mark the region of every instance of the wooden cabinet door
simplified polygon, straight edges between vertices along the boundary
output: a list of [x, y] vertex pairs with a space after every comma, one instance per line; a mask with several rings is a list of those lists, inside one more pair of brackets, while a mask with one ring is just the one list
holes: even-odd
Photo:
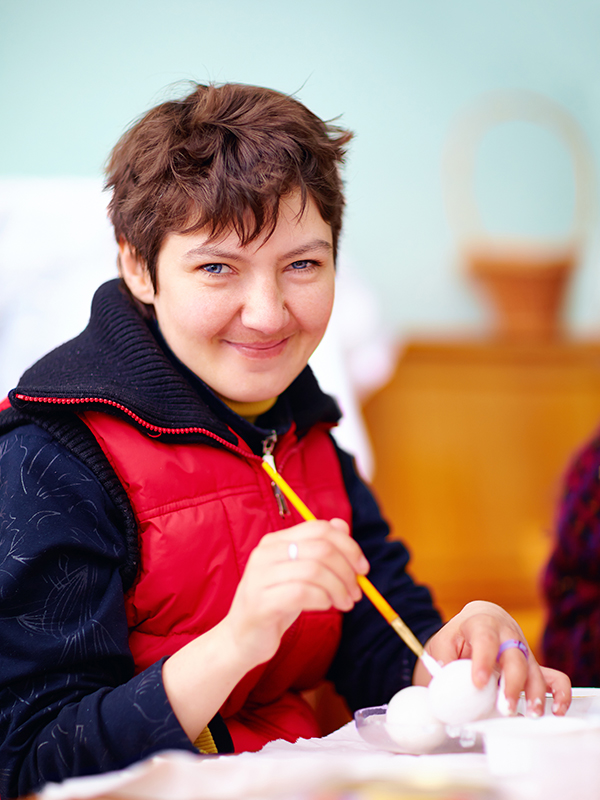
[[392, 527], [392, 535], [404, 539], [412, 552], [412, 575], [432, 588], [436, 602], [447, 619], [471, 599], [487, 599], [501, 604], [518, 620], [535, 650], [543, 627], [543, 609], [539, 589], [539, 576], [550, 550], [554, 516], [560, 494], [563, 472], [574, 453], [600, 424], [600, 341], [583, 342], [565, 341], [525, 345], [486, 341], [414, 340], [404, 348], [392, 381], [365, 404], [364, 412], [375, 452], [376, 466], [373, 488]]

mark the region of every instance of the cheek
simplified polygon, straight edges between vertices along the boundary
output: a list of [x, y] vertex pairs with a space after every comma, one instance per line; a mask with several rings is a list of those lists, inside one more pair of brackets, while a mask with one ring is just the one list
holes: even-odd
[[330, 292], [316, 294], [306, 305], [303, 310], [303, 318], [305, 329], [317, 335], [318, 334], [322, 336], [326, 329], [332, 312], [334, 296], [332, 291]]
[[[168, 306], [168, 323], [172, 329], [176, 330], [179, 336], [198, 341], [209, 340], [225, 328], [230, 320], [231, 316], [226, 305], [212, 301], [207, 297], [189, 295], [185, 297], [179, 297], [178, 302]], [[160, 313], [157, 309], [158, 324], [161, 325]]]

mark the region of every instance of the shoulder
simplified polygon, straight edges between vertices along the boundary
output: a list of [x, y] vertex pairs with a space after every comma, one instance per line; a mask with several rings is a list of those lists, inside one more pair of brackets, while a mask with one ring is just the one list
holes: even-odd
[[94, 498], [94, 503], [101, 508], [107, 534], [118, 550], [125, 545], [126, 556], [120, 568], [125, 588], [129, 587], [137, 575], [139, 556], [137, 524], [126, 492], [90, 429], [78, 416], [69, 410], [45, 409], [38, 411], [34, 419], [18, 409], [8, 408], [0, 412], [0, 460], [0, 478], [9, 480], [11, 489], [7, 486], [3, 496], [6, 503], [7, 493], [12, 493], [11, 505], [18, 503], [18, 497], [28, 508], [34, 501], [34, 496], [27, 489], [28, 484], [38, 476], [40, 481], [47, 483], [55, 478], [60, 481], [53, 490], [57, 501], [62, 497]]
[[83, 463], [72, 454], [46, 430], [34, 422], [26, 422], [0, 434], [0, 464], [5, 471], [17, 465], [21, 471], [26, 466], [29, 474], [36, 474], [42, 466], [44, 475], [50, 464], [56, 462], [63, 467], [69, 464], [69, 470], [78, 473], [85, 474], [87, 470]]
[[3, 432], [0, 436], [0, 468], [2, 472], [3, 484], [12, 480], [16, 471], [20, 476], [24, 468], [30, 474], [37, 460], [38, 467], [47, 462], [48, 458], [54, 459], [63, 457], [68, 460], [69, 454], [53, 439], [51, 435], [33, 422], [22, 423]]
[[0, 436], [0, 519], [4, 520], [6, 528], [19, 536], [20, 541], [29, 540], [35, 548], [34, 539], [48, 547], [65, 545], [76, 542], [104, 552], [109, 547], [118, 562], [125, 559], [125, 543], [118, 527], [119, 516], [113, 502], [101, 483], [85, 464], [53, 438], [51, 434], [34, 423], [19, 426]]

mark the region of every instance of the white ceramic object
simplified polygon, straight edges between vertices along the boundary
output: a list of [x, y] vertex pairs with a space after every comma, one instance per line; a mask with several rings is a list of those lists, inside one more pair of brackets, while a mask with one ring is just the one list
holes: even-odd
[[430, 706], [428, 688], [423, 686], [409, 686], [394, 695], [388, 704], [386, 716], [386, 730], [389, 735], [399, 747], [400, 751], [417, 755], [431, 752], [445, 741], [447, 737], [444, 724], [433, 715]]
[[435, 717], [448, 725], [455, 726], [483, 718], [490, 714], [494, 709], [498, 690], [497, 677], [493, 673], [487, 685], [481, 689], [477, 688], [472, 681], [471, 674], [472, 663], [470, 659], [461, 659], [447, 663], [438, 675], [433, 678], [429, 685], [429, 697], [431, 710]]
[[[357, 731], [362, 739], [371, 746], [381, 751], [386, 751], [397, 754], [405, 752], [389, 735], [386, 723], [387, 705], [363, 708], [355, 712], [354, 718]], [[436, 754], [464, 753], [464, 744], [457, 738], [447, 736], [443, 743], [432, 752]], [[483, 741], [481, 736], [474, 733], [468, 733], [471, 740], [469, 747], [473, 745], [469, 752], [483, 753]]]
[[600, 796], [600, 719], [592, 717], [560, 717], [544, 715], [538, 718], [516, 717], [488, 719], [473, 723], [470, 727], [482, 735], [489, 769], [510, 791], [508, 796], [523, 797], [547, 800], [597, 800]]

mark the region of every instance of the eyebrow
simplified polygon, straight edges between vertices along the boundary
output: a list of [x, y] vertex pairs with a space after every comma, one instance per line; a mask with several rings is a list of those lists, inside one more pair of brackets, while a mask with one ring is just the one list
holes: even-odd
[[315, 239], [284, 254], [284, 259], [288, 259], [303, 255], [312, 250], [324, 250], [328, 252], [333, 252], [333, 246], [331, 242], [321, 239]]
[[[245, 259], [244, 255], [238, 251], [233, 251], [222, 249], [217, 245], [213, 245], [206, 243], [192, 248], [184, 253], [183, 259], [190, 260], [197, 257], [208, 257], [226, 260], [234, 260]], [[282, 255], [282, 260], [292, 259], [304, 255], [308, 252], [315, 250], [324, 250], [328, 252], [333, 252], [333, 246], [331, 242], [323, 239], [314, 239], [287, 252]]]

